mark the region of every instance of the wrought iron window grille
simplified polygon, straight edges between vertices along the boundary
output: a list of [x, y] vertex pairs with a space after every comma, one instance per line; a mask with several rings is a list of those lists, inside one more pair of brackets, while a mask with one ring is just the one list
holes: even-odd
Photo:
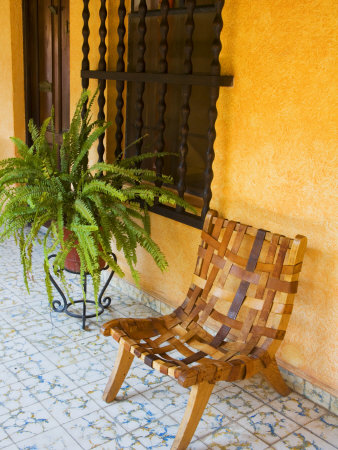
[[[180, 141], [178, 150], [177, 181], [176, 189], [181, 198], [185, 195], [187, 188], [186, 181], [191, 91], [193, 86], [208, 86], [210, 90], [210, 102], [208, 106], [208, 123], [203, 186], [202, 191], [203, 206], [200, 215], [194, 215], [186, 212], [180, 207], [157, 205], [153, 207], [153, 212], [201, 229], [212, 198], [211, 185], [213, 177], [214, 144], [216, 136], [215, 125], [217, 117], [216, 103], [219, 96], [219, 87], [232, 87], [234, 78], [230, 75], [221, 75], [219, 57], [222, 46], [220, 36], [223, 25], [222, 16], [224, 0], [207, 1], [207, 5], [200, 5], [200, 1], [192, 0], [176, 1], [178, 8], [173, 8], [176, 4], [171, 0], [161, 0], [159, 9], [148, 9], [147, 0], [138, 0], [138, 9], [133, 1], [129, 18], [138, 19], [137, 28], [137, 57], [132, 71], [129, 64], [126, 69], [125, 59], [126, 47], [126, 23], [127, 13], [125, 0], [119, 0], [118, 14], [119, 22], [117, 29], [117, 58], [116, 71], [107, 70], [106, 58], [107, 48], [106, 43], [107, 29], [106, 25], [107, 15], [106, 0], [101, 0], [99, 13], [100, 19], [99, 34], [100, 38], [99, 51], [100, 56], [98, 70], [91, 70], [89, 59], [89, 21], [90, 13], [89, 6], [90, 0], [83, 0], [83, 44], [82, 49], [83, 55], [81, 75], [83, 88], [88, 89], [90, 79], [97, 79], [99, 84], [98, 107], [98, 119], [105, 119], [106, 87], [107, 80], [115, 80], [117, 93], [116, 108], [115, 158], [121, 158], [125, 119], [123, 114], [125, 106], [124, 95], [127, 84], [132, 82], [135, 86], [135, 118], [134, 125], [136, 133], [135, 138], [142, 137], [145, 123], [143, 117], [145, 107], [144, 98], [146, 86], [154, 83], [158, 91], [157, 127], [158, 131], [154, 153], [165, 151], [166, 107], [166, 97], [169, 87], [173, 85], [181, 86], [180, 131]], [[210, 73], [195, 73], [193, 66], [195, 15], [204, 11], [215, 12], [212, 26], [214, 35], [210, 50]], [[185, 19], [184, 60], [182, 73], [173, 73], [168, 71], [168, 49], [169, 15], [185, 14]], [[160, 39], [158, 43], [158, 70], [154, 73], [146, 70], [146, 54], [147, 18], [156, 15], [160, 18]], [[99, 161], [103, 161], [104, 151], [104, 136], [101, 136], [98, 146]], [[155, 158], [155, 169], [158, 175], [163, 173], [163, 158]], [[142, 139], [136, 146], [136, 154], [142, 154]]]

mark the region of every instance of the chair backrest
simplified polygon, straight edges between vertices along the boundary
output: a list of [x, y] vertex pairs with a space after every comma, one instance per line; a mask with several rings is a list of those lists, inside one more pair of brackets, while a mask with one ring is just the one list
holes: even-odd
[[[219, 217], [215, 211], [209, 211], [206, 217], [202, 234], [202, 241], [198, 251], [197, 263], [190, 289], [183, 305], [175, 312], [183, 318], [184, 328], [196, 333], [196, 328], [201, 330], [206, 322], [218, 330], [205, 351], [210, 355], [210, 349], [217, 348], [221, 351], [216, 357], [221, 360], [227, 360], [238, 354], [244, 355], [255, 354], [259, 357], [267, 352], [270, 356], [274, 355], [284, 337], [293, 306], [294, 297], [297, 291], [298, 279], [308, 239], [299, 235], [292, 239]], [[203, 345], [197, 345], [201, 351], [206, 344], [204, 339]], [[197, 358], [191, 357], [191, 362]]]

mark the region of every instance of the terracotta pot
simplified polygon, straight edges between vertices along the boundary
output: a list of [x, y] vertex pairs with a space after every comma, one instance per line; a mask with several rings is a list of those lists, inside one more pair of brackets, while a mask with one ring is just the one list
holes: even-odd
[[[68, 254], [65, 261], [65, 269], [70, 271], [73, 272], [80, 273], [80, 269], [81, 265], [79, 256], [77, 251], [74, 247]], [[72, 233], [71, 231], [65, 228], [64, 229], [64, 240], [66, 241], [68, 238]], [[106, 264], [104, 260], [100, 257], [99, 260], [99, 264], [100, 270], [104, 268]]]

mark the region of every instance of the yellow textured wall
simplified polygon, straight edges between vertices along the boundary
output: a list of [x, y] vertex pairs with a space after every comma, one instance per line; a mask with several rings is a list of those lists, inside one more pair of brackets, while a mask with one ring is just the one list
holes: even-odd
[[[223, 73], [232, 73], [236, 77], [233, 89], [222, 89], [218, 104], [219, 115], [215, 153], [212, 207], [225, 216], [291, 236], [301, 232], [308, 237], [309, 243], [294, 311], [284, 343], [279, 352], [280, 361], [315, 383], [333, 391], [338, 388], [335, 355], [337, 336], [337, 308], [336, 304], [337, 276], [335, 269], [337, 211], [336, 206], [336, 129], [337, 105], [334, 101], [337, 87], [336, 41], [338, 6], [336, 0], [234, 0], [225, 3], [221, 61]], [[182, 301], [189, 284], [199, 237], [199, 231], [152, 214], [153, 236], [167, 256], [170, 266], [169, 271], [162, 275], [147, 255], [139, 251], [139, 268], [142, 275], [142, 288], [172, 305], [176, 305]], [[80, 91], [79, 76], [81, 61], [81, 0], [71, 1], [71, 84], [72, 100], [76, 99]]]
[[22, 11], [21, 7], [22, 3], [20, 0], [2, 0], [1, 5], [2, 8], [0, 18], [0, 46], [1, 50], [0, 55], [0, 91], [1, 95], [0, 110], [0, 159], [14, 156], [15, 152], [14, 145], [9, 141], [9, 137], [15, 135], [23, 139], [25, 138], [24, 91], [23, 63], [22, 28]]
[[280, 358], [309, 377], [333, 388], [338, 388], [336, 343], [337, 339], [337, 273], [335, 267], [337, 248], [336, 232], [337, 226], [336, 176], [337, 170], [337, 92], [337, 42], [338, 4], [335, 0], [283, 1], [260, 0], [248, 2], [242, 1], [227, 2], [224, 11], [223, 48], [221, 59], [223, 70], [234, 73], [236, 86], [230, 91], [223, 90], [219, 100], [219, 118], [217, 125], [216, 157], [214, 164], [213, 200], [212, 206], [226, 216], [292, 236], [298, 233], [307, 235], [309, 243], [294, 311], [286, 337], [279, 353]]

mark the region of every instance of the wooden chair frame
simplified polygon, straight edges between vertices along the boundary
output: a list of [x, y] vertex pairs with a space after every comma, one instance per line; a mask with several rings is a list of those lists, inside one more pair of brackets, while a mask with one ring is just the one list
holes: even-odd
[[[114, 368], [103, 395], [105, 402], [111, 402], [115, 399], [135, 356], [142, 359], [148, 366], [174, 378], [184, 387], [191, 387], [188, 404], [173, 445], [171, 449], [186, 449], [202, 416], [216, 382], [223, 380], [229, 382], [248, 378], [260, 372], [280, 395], [288, 395], [290, 391], [280, 374], [274, 355], [284, 337], [292, 310], [307, 241], [305, 237], [298, 235], [293, 239], [218, 217], [217, 212], [210, 210], [206, 217], [202, 233], [202, 242], [199, 247], [195, 272], [185, 302], [171, 314], [156, 318], [139, 319], [125, 318], [113, 320], [102, 326], [102, 333], [106, 336], [111, 335], [120, 345]], [[210, 329], [218, 329], [213, 334]]]

